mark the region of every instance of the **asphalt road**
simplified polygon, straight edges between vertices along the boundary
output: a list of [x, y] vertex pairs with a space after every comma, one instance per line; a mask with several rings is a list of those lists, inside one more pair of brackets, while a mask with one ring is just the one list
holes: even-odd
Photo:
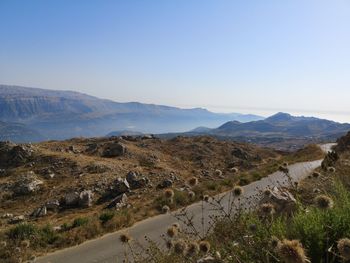
[[[119, 239], [122, 233], [127, 232], [131, 235], [133, 239], [143, 244], [145, 235], [154, 241], [161, 242], [161, 235], [165, 233], [168, 227], [175, 222], [178, 222], [174, 216], [176, 212], [172, 213], [153, 217], [139, 222], [127, 229], [109, 234], [97, 239], [86, 242], [80, 245], [55, 252], [42, 257], [38, 258], [36, 262], [43, 263], [91, 263], [95, 262], [102, 263], [112, 263], [123, 262], [125, 252], [125, 248]], [[270, 188], [275, 185], [280, 186], [288, 186], [290, 183], [282, 172], [276, 172], [263, 179], [252, 183], [244, 187], [244, 192], [240, 202], [240, 206], [250, 210], [256, 207], [259, 197], [266, 188]], [[200, 202], [191, 205], [186, 209], [189, 215], [193, 215], [193, 222], [197, 229], [202, 230], [203, 228], [207, 229], [210, 224], [212, 216], [218, 214], [217, 210], [213, 209], [213, 205], [209, 203]], [[321, 165], [322, 160], [309, 162], [299, 163], [289, 166], [290, 175], [293, 181], [299, 181], [307, 176], [315, 169]], [[232, 194], [229, 192], [217, 196], [215, 199], [222, 198], [221, 201], [222, 206], [228, 209], [232, 203]], [[322, 145], [322, 149], [326, 152], [331, 149], [332, 144]]]

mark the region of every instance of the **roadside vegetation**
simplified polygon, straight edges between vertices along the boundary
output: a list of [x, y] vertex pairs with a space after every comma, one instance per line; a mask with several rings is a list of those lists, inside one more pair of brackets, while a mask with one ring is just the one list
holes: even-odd
[[[213, 229], [204, 233], [201, 229], [194, 230], [190, 218], [182, 213], [176, 215], [180, 222], [185, 222], [185, 227], [164, 233], [167, 250], [149, 240], [149, 249], [145, 250], [138, 243], [130, 241], [140, 253], [134, 253], [132, 259], [138, 262], [216, 262], [254, 262], [269, 263], [274, 262], [297, 263], [316, 262], [327, 263], [350, 262], [350, 176], [350, 152], [343, 152], [334, 160], [335, 153], [330, 154], [325, 159], [323, 167], [298, 184], [291, 184], [289, 190], [296, 198], [296, 204], [293, 210], [280, 212], [272, 203], [261, 204], [253, 211], [247, 212], [238, 206], [236, 212], [229, 214], [222, 209], [221, 214], [214, 219]], [[236, 198], [241, 198], [241, 191], [234, 191]], [[217, 202], [207, 198], [202, 202]], [[268, 195], [270, 190], [266, 190], [262, 195]], [[175, 226], [169, 226], [170, 230]], [[127, 245], [126, 250], [131, 249]]]

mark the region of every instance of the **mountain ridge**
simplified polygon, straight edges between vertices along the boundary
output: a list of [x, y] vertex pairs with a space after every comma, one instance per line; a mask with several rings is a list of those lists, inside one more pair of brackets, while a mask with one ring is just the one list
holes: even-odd
[[206, 126], [215, 127], [226, 121], [234, 119], [246, 120], [257, 119], [263, 119], [259, 116], [239, 114], [214, 113], [202, 108], [183, 109], [169, 106], [153, 104], [146, 104], [138, 102], [125, 102], [121, 103], [105, 99], [100, 99], [96, 97], [73, 91], [48, 90], [44, 89], [10, 85], [0, 85], [0, 121], [21, 123], [29, 128], [37, 131], [49, 139], [64, 139], [83, 136], [88, 137], [103, 136], [113, 131], [128, 130], [136, 130], [143, 133], [158, 133], [174, 131], [183, 132], [194, 128], [197, 126]]

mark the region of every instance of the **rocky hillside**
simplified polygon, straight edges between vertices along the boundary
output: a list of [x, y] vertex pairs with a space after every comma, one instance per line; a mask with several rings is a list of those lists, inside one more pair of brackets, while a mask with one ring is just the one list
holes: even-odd
[[144, 104], [135, 102], [125, 103], [120, 103], [109, 100], [101, 99], [84, 94], [70, 91], [59, 91], [13, 86], [0, 85], [0, 121], [9, 122], [17, 122], [25, 125], [43, 134], [46, 138], [55, 139], [65, 139], [73, 137], [86, 136], [84, 137], [103, 136], [114, 131], [125, 130], [129, 130], [148, 133], [158, 133], [174, 131], [184, 131], [192, 129], [198, 126], [206, 126], [215, 127], [225, 122], [233, 119], [237, 120], [246, 121], [261, 119], [261, 117], [252, 115], [232, 114], [216, 114], [200, 108], [186, 109], [150, 104]]
[[0, 228], [7, 228], [9, 224], [24, 221], [38, 221], [42, 223], [48, 222], [59, 226], [77, 216], [87, 216], [93, 213], [99, 213], [108, 207], [115, 209], [130, 207], [137, 217], [144, 217], [144, 213], [151, 214], [158, 213], [160, 208], [155, 202], [156, 197], [162, 196], [164, 188], [172, 187], [184, 195], [189, 191], [188, 180], [194, 176], [199, 180], [197, 194], [207, 187], [214, 191], [219, 188], [209, 188], [213, 181], [217, 183], [221, 181], [234, 180], [238, 182], [241, 177], [236, 171], [244, 172], [255, 169], [268, 160], [281, 157], [272, 150], [258, 148], [247, 144], [219, 141], [209, 137], [198, 137], [190, 138], [180, 137], [169, 140], [161, 140], [151, 136], [137, 137], [126, 136], [122, 137], [87, 139], [77, 139], [65, 141], [54, 141], [36, 144], [16, 144], [8, 142], [0, 142], [0, 215], [4, 215], [1, 220]]
[[[104, 138], [74, 139], [63, 141], [52, 141], [33, 144], [18, 144], [7, 142], [0, 142], [0, 241], [5, 240], [8, 244], [6, 250], [0, 249], [0, 255], [8, 262], [18, 262], [18, 257], [29, 259], [31, 255], [73, 245], [109, 232], [131, 225], [135, 222], [154, 215], [183, 207], [200, 200], [207, 194], [212, 195], [231, 189], [236, 184], [246, 184], [277, 170], [283, 162], [303, 161], [320, 158], [317, 146], [312, 147], [304, 153], [300, 151], [294, 155], [284, 155], [273, 150], [261, 148], [244, 143], [221, 141], [208, 136], [190, 137], [177, 137], [169, 140], [143, 135]], [[32, 244], [18, 253], [13, 253], [20, 242], [28, 242]], [[315, 148], [316, 155], [308, 151]]]

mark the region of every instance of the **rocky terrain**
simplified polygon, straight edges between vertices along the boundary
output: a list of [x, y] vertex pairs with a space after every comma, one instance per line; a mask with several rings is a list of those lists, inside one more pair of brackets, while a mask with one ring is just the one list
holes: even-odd
[[161, 140], [151, 136], [137, 137], [113, 137], [106, 139], [74, 139], [66, 141], [53, 141], [36, 144], [16, 144], [8, 142], [0, 142], [0, 214], [8, 214], [2, 222], [1, 227], [6, 227], [7, 223], [18, 222], [18, 216], [30, 220], [41, 217], [43, 221], [48, 221], [59, 225], [76, 213], [86, 214], [103, 209], [107, 207], [119, 208], [125, 205], [136, 205], [140, 203], [152, 213], [154, 197], [161, 194], [163, 189], [169, 187], [176, 187], [181, 191], [187, 191], [187, 183], [188, 178], [195, 176], [201, 181], [223, 180], [234, 173], [233, 167], [244, 171], [254, 169], [270, 158], [278, 158], [280, 155], [271, 150], [257, 148], [246, 144], [218, 141], [209, 137], [201, 137], [189, 138], [180, 137], [169, 140]]

